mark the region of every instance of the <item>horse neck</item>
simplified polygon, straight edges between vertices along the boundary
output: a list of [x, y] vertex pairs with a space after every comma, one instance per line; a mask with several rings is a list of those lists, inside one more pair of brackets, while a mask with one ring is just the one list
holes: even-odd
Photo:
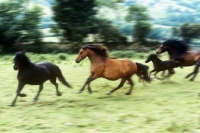
[[34, 66], [35, 66], [33, 62], [32, 64], [32, 62], [28, 60], [26, 61], [21, 65], [20, 69], [29, 69]]
[[89, 59], [92, 65], [94, 63], [95, 64], [104, 63], [106, 59], [106, 57], [103, 57], [97, 54], [91, 50], [90, 49], [88, 56]]
[[179, 55], [180, 57], [181, 53], [179, 53], [176, 51], [170, 48], [167, 50], [167, 51], [169, 55], [169, 58], [172, 59], [176, 60], [178, 57], [179, 59]]
[[157, 57], [152, 60], [153, 64], [156, 64], [154, 65], [161, 63], [163, 61], [161, 60]]

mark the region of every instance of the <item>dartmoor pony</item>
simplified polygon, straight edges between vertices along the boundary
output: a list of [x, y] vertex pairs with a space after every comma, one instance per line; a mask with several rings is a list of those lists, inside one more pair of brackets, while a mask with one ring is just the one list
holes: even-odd
[[63, 76], [61, 71], [58, 66], [55, 65], [51, 63], [46, 62], [38, 64], [35, 64], [31, 62], [24, 52], [17, 52], [14, 58], [14, 67], [13, 65], [14, 70], [18, 70], [18, 73], [17, 78], [19, 82], [18, 84], [18, 88], [16, 94], [16, 95], [11, 105], [12, 106], [14, 106], [18, 96], [22, 97], [26, 97], [26, 94], [21, 94], [21, 92], [25, 84], [35, 85], [39, 85], [39, 90], [37, 94], [34, 99], [34, 102], [36, 102], [40, 94], [40, 93], [43, 89], [43, 83], [48, 80], [56, 87], [56, 94], [57, 96], [61, 96], [61, 94], [58, 89], [58, 85], [56, 82], [56, 78], [58, 78], [60, 82], [67, 86], [67, 87], [71, 88], [71, 87], [68, 82], [67, 82]]
[[[127, 80], [129, 82], [130, 88], [126, 95], [130, 95], [132, 91], [134, 84], [131, 78], [132, 76], [138, 72], [138, 67], [135, 62], [132, 61], [127, 59], [117, 60], [119, 59], [110, 58], [108, 57], [108, 53], [107, 48], [101, 45], [96, 44], [90, 44], [82, 46], [75, 61], [77, 62], [75, 63], [80, 63], [86, 57], [88, 57], [91, 63], [90, 74], [90, 75], [83, 86], [80, 90], [79, 93], [81, 93], [88, 84], [88, 86], [87, 88], [89, 93], [92, 93], [92, 91], [90, 87], [90, 83], [94, 80], [101, 77], [105, 78], [109, 80], [116, 80], [121, 79], [121, 81], [119, 85], [115, 88], [106, 94], [110, 94], [122, 87]], [[144, 72], [141, 78], [148, 82], [149, 82], [149, 78], [148, 75], [143, 75], [149, 72]], [[144, 69], [144, 71], [147, 71], [147, 69]]]
[[[187, 75], [185, 78], [188, 78], [193, 75], [193, 77], [189, 80], [193, 81], [197, 74], [199, 70], [200, 62], [200, 50], [197, 50], [189, 51], [188, 45], [183, 42], [184, 41], [174, 40], [168, 40], [164, 42], [163, 43], [163, 44], [159, 46], [159, 47], [156, 51], [157, 54], [160, 54], [166, 51], [168, 52], [169, 56], [169, 58], [180, 62], [182, 66], [190, 66], [195, 65], [194, 71]], [[172, 75], [174, 72], [173, 68], [170, 72]]]
[[166, 78], [168, 78], [172, 75], [169, 74], [163, 78], [158, 78], [156, 75], [157, 73], [162, 71], [164, 72], [165, 70], [169, 70], [169, 71], [174, 68], [176, 67], [180, 67], [178, 66], [183, 67], [181, 66], [179, 61], [171, 60], [169, 60], [163, 61], [158, 58], [156, 54], [150, 54], [146, 60], [145, 63], [147, 63], [151, 61], [153, 62], [154, 69], [151, 71], [150, 70], [150, 74], [153, 72], [155, 72], [154, 75], [156, 78], [162, 80]]

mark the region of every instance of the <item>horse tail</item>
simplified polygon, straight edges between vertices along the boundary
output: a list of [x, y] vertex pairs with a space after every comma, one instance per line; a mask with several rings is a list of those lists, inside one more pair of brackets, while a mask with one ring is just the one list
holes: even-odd
[[137, 67], [137, 71], [136, 74], [141, 78], [143, 78], [141, 79], [147, 82], [150, 82], [151, 81], [148, 72], [149, 74], [148, 69], [150, 68], [146, 65], [139, 63], [136, 62]]
[[67, 82], [62, 74], [62, 73], [59, 67], [57, 67], [57, 77], [61, 83], [65, 85], [70, 88], [72, 88], [72, 86]]

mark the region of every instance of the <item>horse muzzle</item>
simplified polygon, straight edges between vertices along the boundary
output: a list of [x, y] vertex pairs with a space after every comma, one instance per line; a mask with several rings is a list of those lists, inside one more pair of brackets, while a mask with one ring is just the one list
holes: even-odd
[[161, 54], [163, 52], [160, 50], [156, 50], [156, 54]]
[[14, 71], [15, 70], [18, 70], [20, 68], [16, 66], [13, 66]]
[[82, 61], [78, 59], [75, 60], [76, 63], [80, 63]]

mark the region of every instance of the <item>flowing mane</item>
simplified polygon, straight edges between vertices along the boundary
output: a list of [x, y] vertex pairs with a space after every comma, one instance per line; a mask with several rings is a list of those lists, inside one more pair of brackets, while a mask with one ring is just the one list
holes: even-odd
[[103, 57], [107, 57], [105, 58], [110, 57], [108, 55], [108, 51], [106, 47], [102, 45], [98, 44], [88, 44], [84, 45], [80, 48], [85, 49], [87, 48], [90, 49], [96, 53], [97, 54]]
[[179, 40], [173, 39], [172, 40], [168, 40], [164, 42], [163, 41], [163, 45], [165, 45], [173, 49], [178, 52], [182, 53], [186, 53], [184, 52], [188, 51], [189, 47], [188, 46], [185, 42]]

